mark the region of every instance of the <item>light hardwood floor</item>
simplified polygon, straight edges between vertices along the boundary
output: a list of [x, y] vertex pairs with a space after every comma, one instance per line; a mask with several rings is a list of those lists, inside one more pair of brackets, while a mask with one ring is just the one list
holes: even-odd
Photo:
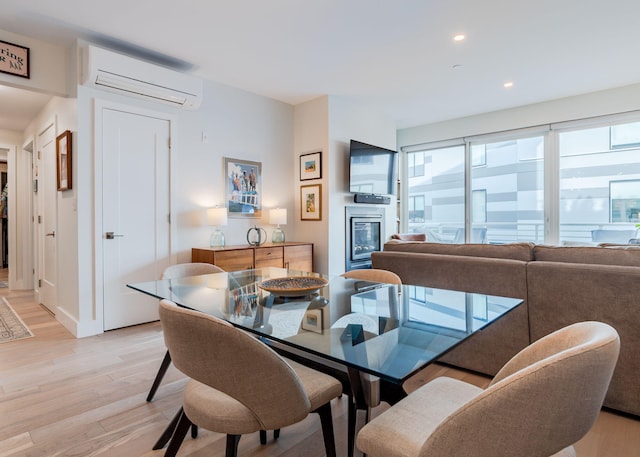
[[[170, 369], [153, 402], [147, 403], [145, 398], [165, 350], [159, 323], [154, 323], [108, 332], [98, 336], [76, 339], [63, 328], [51, 315], [35, 302], [31, 292], [0, 289], [0, 296], [5, 296], [34, 334], [33, 338], [0, 344], [0, 457], [72, 456], [91, 457], [161, 457], [164, 451], [151, 451], [152, 446], [180, 405], [181, 392], [186, 380], [174, 367]], [[602, 412], [594, 428], [576, 447], [579, 457], [640, 457], [640, 421], [608, 412]], [[324, 455], [319, 420], [314, 414], [301, 423], [283, 430], [279, 440], [261, 446], [257, 434], [243, 436], [238, 450], [241, 456], [284, 457]], [[178, 456], [200, 457], [224, 455], [225, 436], [203, 430], [197, 439], [186, 439]], [[437, 376], [448, 375], [481, 385], [488, 383], [487, 378], [433, 364], [406, 383], [409, 391]], [[346, 456], [346, 396], [333, 403], [338, 456]], [[382, 406], [374, 410], [374, 416], [386, 408]]]

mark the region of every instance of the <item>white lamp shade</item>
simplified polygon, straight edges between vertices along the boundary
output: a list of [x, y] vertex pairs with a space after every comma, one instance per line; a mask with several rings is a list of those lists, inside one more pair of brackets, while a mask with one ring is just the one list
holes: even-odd
[[269, 210], [269, 223], [279, 225], [281, 224], [286, 225], [287, 221], [287, 210], [284, 208], [277, 208]]
[[211, 226], [227, 226], [227, 211], [226, 207], [215, 207], [213, 208], [208, 208], [206, 211], [207, 220], [207, 224]]

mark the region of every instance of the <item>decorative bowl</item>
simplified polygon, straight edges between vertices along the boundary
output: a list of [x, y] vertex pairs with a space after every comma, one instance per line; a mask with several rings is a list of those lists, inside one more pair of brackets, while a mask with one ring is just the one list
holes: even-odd
[[286, 297], [310, 295], [328, 284], [328, 280], [319, 277], [297, 276], [289, 277], [277, 278], [266, 280], [259, 284], [260, 288], [269, 292], [274, 295]]

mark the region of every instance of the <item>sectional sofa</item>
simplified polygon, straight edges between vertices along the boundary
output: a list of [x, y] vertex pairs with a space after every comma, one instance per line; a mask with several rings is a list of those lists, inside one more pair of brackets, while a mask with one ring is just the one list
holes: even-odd
[[620, 357], [604, 403], [605, 407], [640, 416], [640, 246], [560, 247], [519, 243], [498, 245], [484, 244], [447, 244], [423, 242], [391, 240], [384, 244], [384, 250], [372, 254], [373, 267], [390, 270], [399, 275], [403, 283], [497, 295], [524, 298], [523, 305], [442, 357], [441, 361], [459, 367], [495, 376], [501, 366], [521, 349], [551, 332], [574, 322], [595, 320], [608, 323], [618, 330], [621, 340]]

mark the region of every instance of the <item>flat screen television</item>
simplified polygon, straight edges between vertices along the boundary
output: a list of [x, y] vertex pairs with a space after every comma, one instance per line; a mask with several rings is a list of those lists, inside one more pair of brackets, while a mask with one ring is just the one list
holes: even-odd
[[350, 145], [349, 180], [350, 192], [357, 194], [394, 195], [396, 193], [397, 171], [397, 151], [392, 150], [360, 142], [355, 140], [351, 140]]

